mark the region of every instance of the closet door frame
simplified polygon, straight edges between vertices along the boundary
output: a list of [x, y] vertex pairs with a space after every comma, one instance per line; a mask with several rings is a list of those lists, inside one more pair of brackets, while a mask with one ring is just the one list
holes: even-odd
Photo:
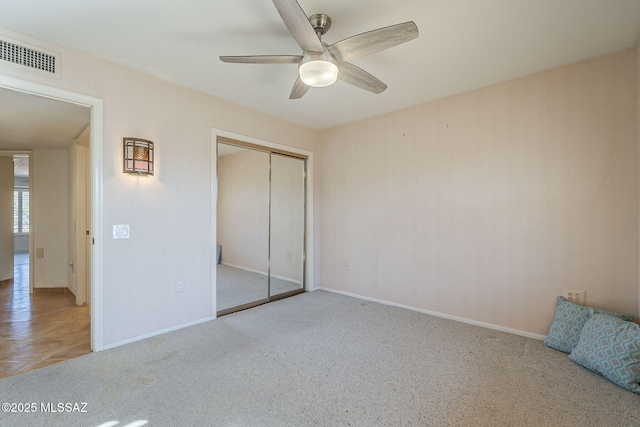
[[[312, 153], [286, 146], [213, 129], [212, 134], [212, 225], [212, 242], [214, 246], [217, 241], [217, 202], [218, 180], [217, 175], [218, 143], [269, 153], [269, 228], [268, 233], [269, 237], [268, 248], [268, 281], [267, 298], [251, 302], [238, 306], [218, 311], [216, 310], [217, 298], [217, 265], [212, 255], [212, 317], [220, 316], [292, 296], [306, 291], [313, 290], [312, 281], [312, 267], [309, 256], [312, 240], [309, 235], [311, 231], [312, 213], [310, 206], [312, 202], [312, 189], [310, 177], [310, 170], [312, 166]], [[290, 157], [303, 161], [303, 192], [304, 210], [302, 254], [302, 286], [298, 289], [271, 296], [271, 154]]]

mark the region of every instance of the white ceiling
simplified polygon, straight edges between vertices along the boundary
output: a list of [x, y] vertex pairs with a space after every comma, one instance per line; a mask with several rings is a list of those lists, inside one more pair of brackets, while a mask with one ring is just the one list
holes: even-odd
[[208, 94], [314, 129], [322, 129], [422, 103], [573, 62], [635, 46], [640, 34], [640, 0], [298, 0], [307, 15], [324, 12], [332, 18], [333, 26], [322, 39], [329, 44], [362, 32], [410, 20], [416, 23], [420, 32], [418, 39], [352, 62], [387, 83], [389, 88], [378, 96], [339, 81], [331, 87], [311, 90], [300, 100], [287, 99], [298, 72], [295, 65], [226, 64], [217, 59], [221, 55], [281, 54], [300, 54], [301, 50], [290, 35], [270, 0], [207, 1], [203, 0], [15, 0], [3, 2], [0, 15], [0, 26], [40, 39], [109, 59]]
[[0, 88], [0, 150], [7, 150], [18, 151], [32, 149], [66, 149], [71, 145], [90, 123], [90, 108], [16, 91]]

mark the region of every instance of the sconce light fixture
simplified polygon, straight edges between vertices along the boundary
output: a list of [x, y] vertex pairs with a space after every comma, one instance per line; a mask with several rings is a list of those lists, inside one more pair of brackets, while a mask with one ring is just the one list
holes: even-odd
[[154, 175], [154, 143], [148, 140], [126, 137], [123, 140], [123, 173], [134, 173], [142, 175]]

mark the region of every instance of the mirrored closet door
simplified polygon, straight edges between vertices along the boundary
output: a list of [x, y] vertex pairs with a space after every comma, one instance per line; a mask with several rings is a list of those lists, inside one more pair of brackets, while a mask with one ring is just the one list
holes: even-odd
[[282, 295], [303, 288], [304, 263], [305, 196], [304, 175], [305, 161], [302, 159], [271, 153], [271, 190], [270, 243], [270, 296]]
[[217, 180], [218, 186], [217, 209], [217, 281], [217, 312], [218, 316], [296, 294], [304, 291], [305, 201], [305, 177], [306, 159], [298, 156], [232, 140], [220, 138], [217, 145]]

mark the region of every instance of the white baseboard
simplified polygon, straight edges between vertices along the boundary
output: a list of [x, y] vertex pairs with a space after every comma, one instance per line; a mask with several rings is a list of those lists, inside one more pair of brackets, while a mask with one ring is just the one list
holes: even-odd
[[[405, 305], [387, 301], [329, 288], [322, 287], [314, 289], [343, 295], [386, 305], [410, 310], [438, 317], [495, 330], [538, 340], [544, 340], [546, 336], [483, 322], [433, 311]], [[215, 319], [215, 317], [208, 317], [199, 320], [157, 331], [115, 343], [103, 346], [102, 350], [106, 350], [135, 342], [170, 332], [210, 321]]]
[[210, 321], [215, 319], [215, 317], [209, 317], [184, 324], [180, 325], [157, 331], [147, 334], [129, 339], [111, 344], [104, 345], [101, 351], [110, 349], [135, 342], [139, 341], [159, 335], [185, 328]]
[[357, 294], [346, 292], [329, 288], [320, 287], [319, 290], [335, 293], [360, 299], [414, 311], [438, 317], [461, 322], [468, 324], [487, 328], [538, 340], [544, 340], [546, 336], [529, 332], [519, 330], [470, 319], [438, 312], [405, 305], [369, 297], [364, 296]]

